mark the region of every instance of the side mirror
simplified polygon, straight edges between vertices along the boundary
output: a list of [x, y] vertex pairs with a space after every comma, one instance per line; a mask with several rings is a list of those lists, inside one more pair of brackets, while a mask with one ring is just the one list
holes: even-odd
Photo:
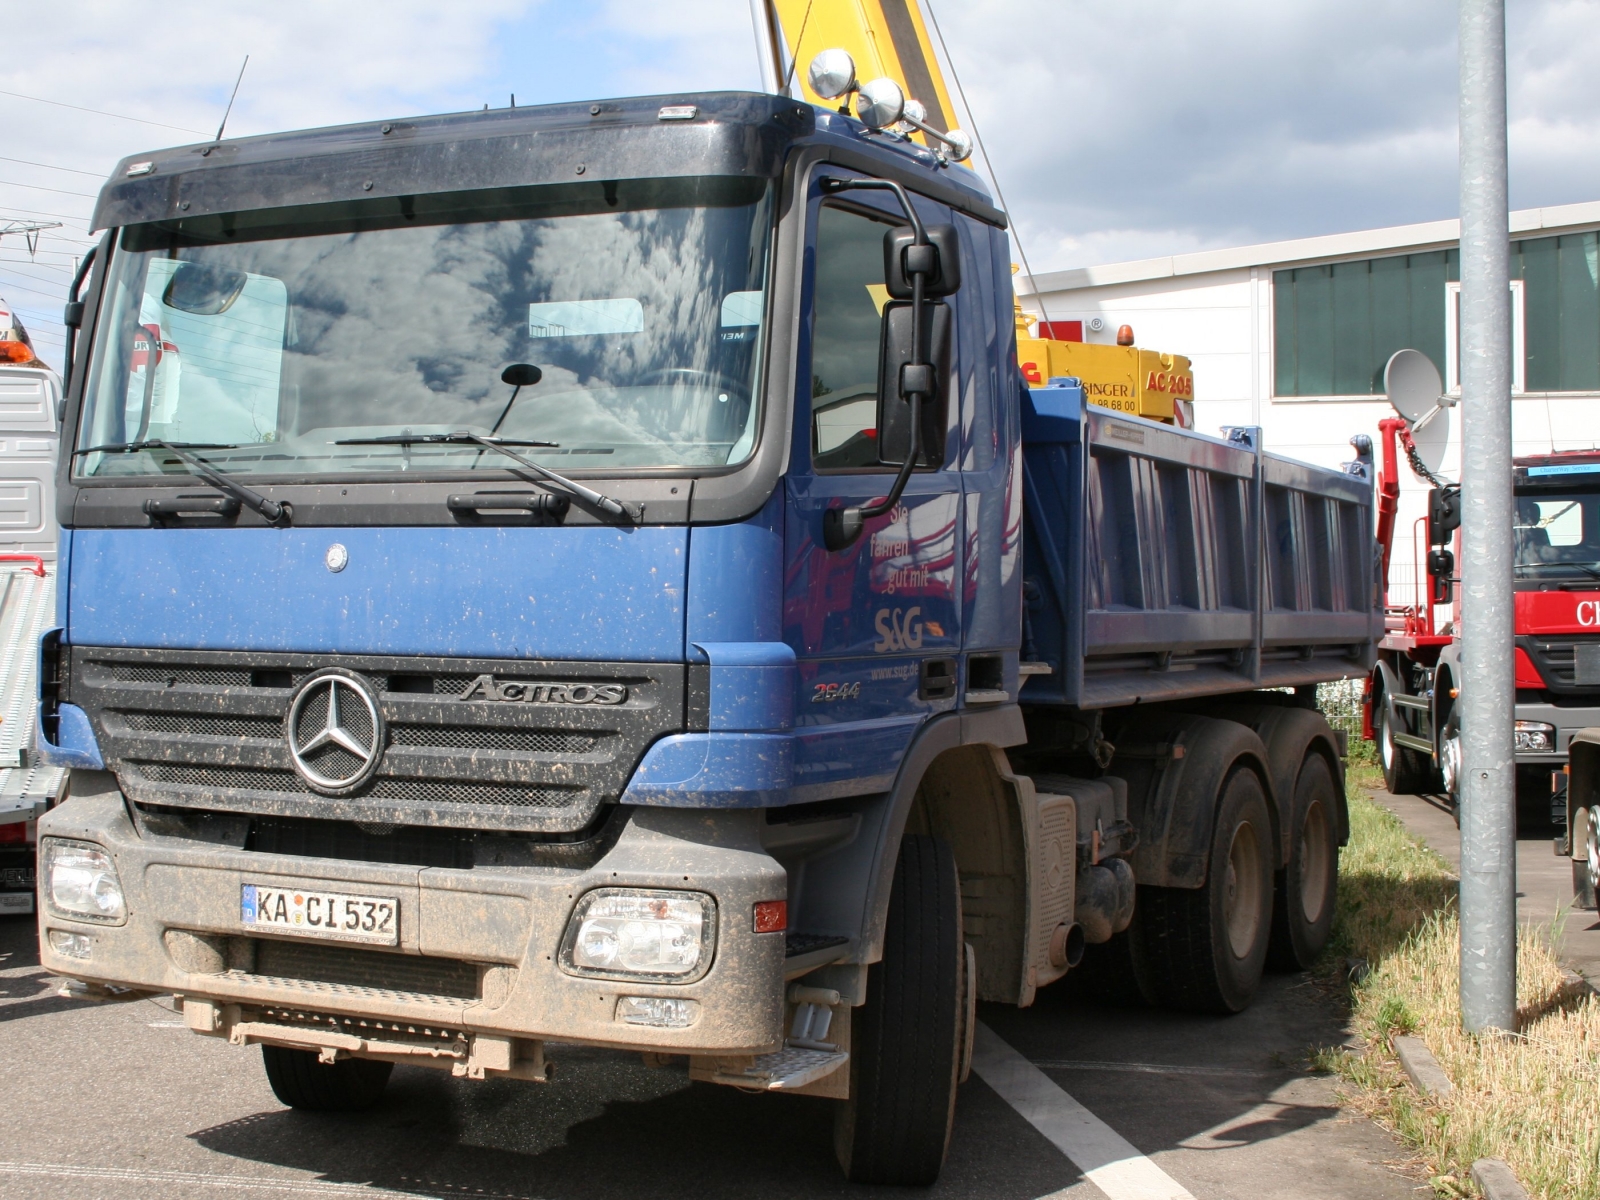
[[[909, 376], [919, 368], [912, 367], [913, 306], [909, 303], [890, 302], [883, 313], [880, 356], [881, 371], [878, 396], [877, 439], [881, 465], [904, 465], [911, 443], [911, 406], [907, 394], [918, 381]], [[948, 408], [948, 381], [950, 373], [951, 309], [945, 302], [924, 303], [923, 309], [924, 372], [931, 372], [932, 383], [921, 406], [921, 453], [915, 466], [940, 466], [944, 463]]]
[[1455, 568], [1455, 560], [1452, 551], [1445, 549], [1431, 549], [1426, 558], [1426, 572], [1430, 578], [1433, 602], [1437, 604], [1447, 604], [1453, 601], [1453, 583], [1452, 578]]
[[901, 225], [886, 232], [884, 239], [885, 284], [891, 299], [910, 300], [912, 296], [911, 272], [925, 268], [924, 297], [931, 299], [946, 297], [956, 292], [961, 285], [959, 243], [955, 227], [947, 223], [926, 226], [927, 245], [916, 246], [913, 228]]
[[161, 299], [167, 307], [197, 315], [217, 315], [228, 310], [242, 292], [248, 282], [248, 275], [242, 271], [195, 262], [182, 262], [169, 280]]
[[1460, 527], [1461, 519], [1460, 488], [1436, 488], [1430, 489], [1428, 508], [1430, 543], [1436, 546], [1442, 546], [1448, 543], [1452, 534]]

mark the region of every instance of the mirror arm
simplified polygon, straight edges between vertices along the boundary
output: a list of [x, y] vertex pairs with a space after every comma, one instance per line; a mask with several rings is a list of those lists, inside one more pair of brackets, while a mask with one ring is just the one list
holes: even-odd
[[[920, 381], [915, 390], [902, 390], [902, 398], [910, 401], [911, 409], [910, 444], [904, 461], [887, 495], [876, 503], [828, 510], [824, 516], [824, 544], [829, 551], [843, 550], [859, 538], [866, 520], [881, 516], [891, 511], [899, 502], [922, 451], [921, 441], [922, 405], [925, 394]], [[913, 369], [923, 367], [922, 323], [921, 314], [925, 302], [924, 291], [925, 274], [919, 271], [912, 274], [912, 304], [913, 322], [911, 362], [905, 366]], [[919, 381], [926, 373], [917, 369], [915, 376]], [[906, 368], [902, 368], [903, 381]]]
[[900, 183], [889, 180], [867, 179], [847, 179], [829, 176], [822, 179], [818, 186], [824, 194], [831, 195], [850, 190], [886, 190], [895, 194], [913, 229], [915, 245], [927, 245], [928, 241], [925, 229], [905, 189]]
[[65, 327], [65, 350], [61, 391], [64, 398], [70, 387], [77, 332], [82, 320], [83, 306], [78, 298], [84, 281], [93, 265], [98, 247], [91, 246], [79, 266], [70, 284], [63, 323]]

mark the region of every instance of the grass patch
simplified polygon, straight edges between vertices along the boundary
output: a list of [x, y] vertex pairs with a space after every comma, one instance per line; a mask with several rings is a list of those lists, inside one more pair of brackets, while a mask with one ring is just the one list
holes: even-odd
[[[1317, 1065], [1335, 1072], [1351, 1087], [1347, 1098], [1412, 1145], [1427, 1165], [1439, 1196], [1475, 1195], [1467, 1174], [1475, 1158], [1502, 1157], [1532, 1194], [1555, 1200], [1596, 1200], [1600, 1195], [1600, 1001], [1576, 988], [1557, 960], [1549, 929], [1522, 928], [1518, 948], [1518, 1028], [1514, 1034], [1476, 1037], [1461, 1031], [1458, 988], [1459, 938], [1455, 880], [1449, 864], [1408, 834], [1393, 815], [1367, 798], [1366, 787], [1382, 785], [1372, 769], [1351, 765], [1350, 785], [1351, 842], [1343, 854], [1333, 954], [1366, 960], [1371, 970], [1352, 990], [1353, 1026], [1368, 1046], [1362, 1055], [1328, 1049], [1314, 1055]], [[1443, 1100], [1424, 1098], [1411, 1088], [1392, 1052], [1391, 1038], [1405, 1032], [1422, 1038], [1453, 1082], [1454, 1094]]]

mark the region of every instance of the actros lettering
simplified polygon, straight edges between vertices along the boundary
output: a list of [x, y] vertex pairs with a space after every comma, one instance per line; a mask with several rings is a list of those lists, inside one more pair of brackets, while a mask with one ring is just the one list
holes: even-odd
[[474, 679], [457, 699], [464, 700], [478, 699], [491, 701], [580, 705], [613, 705], [622, 703], [627, 697], [627, 687], [619, 684], [567, 684], [499, 681], [489, 674], [482, 674]]
[[880, 653], [921, 649], [923, 642], [923, 623], [920, 619], [921, 609], [919, 605], [906, 609], [879, 609], [875, 615], [875, 627], [880, 639], [873, 646], [874, 651]]

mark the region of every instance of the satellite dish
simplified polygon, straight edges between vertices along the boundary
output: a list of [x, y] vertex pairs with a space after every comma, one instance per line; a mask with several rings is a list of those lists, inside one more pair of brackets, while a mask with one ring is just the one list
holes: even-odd
[[1419, 457], [1429, 471], [1438, 472], [1443, 461], [1450, 433], [1449, 409], [1454, 403], [1454, 398], [1446, 395], [1438, 370], [1427, 355], [1415, 349], [1401, 349], [1391, 356], [1384, 370], [1385, 389], [1392, 407], [1406, 421]]

